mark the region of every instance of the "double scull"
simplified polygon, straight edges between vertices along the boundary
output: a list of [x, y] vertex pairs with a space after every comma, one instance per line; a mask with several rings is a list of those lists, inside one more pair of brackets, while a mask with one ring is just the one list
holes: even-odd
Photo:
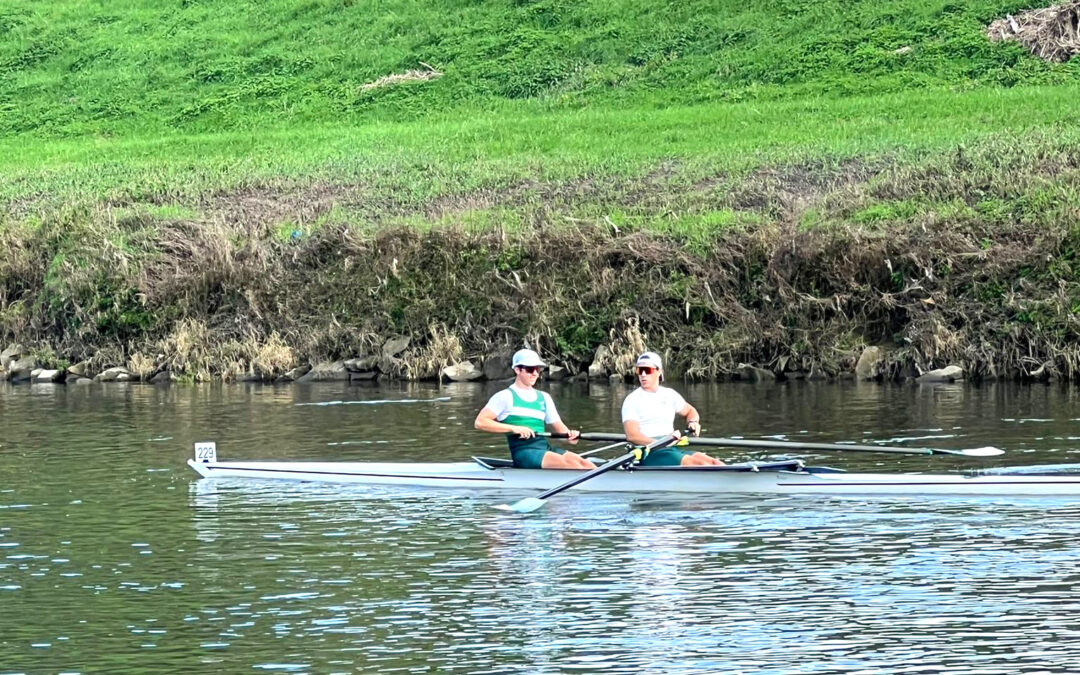
[[[775, 462], [745, 462], [723, 466], [659, 467], [630, 466], [609, 471], [573, 488], [577, 490], [602, 492], [753, 494], [894, 495], [936, 496], [959, 495], [1003, 496], [1080, 496], [1080, 464], [976, 470], [952, 474], [896, 473], [851, 473], [834, 468], [805, 466], [801, 459]], [[313, 462], [270, 461], [218, 461], [214, 442], [196, 443], [195, 457], [187, 462], [202, 478], [265, 479], [343, 483], [527, 491], [552, 489], [570, 480], [577, 472], [566, 470], [515, 469], [508, 460], [476, 457], [467, 462], [425, 463]]]

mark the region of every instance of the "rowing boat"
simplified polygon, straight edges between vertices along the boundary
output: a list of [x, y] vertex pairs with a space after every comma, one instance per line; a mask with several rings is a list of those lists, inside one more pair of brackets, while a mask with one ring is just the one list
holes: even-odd
[[[1055, 465], [1051, 467], [1000, 468], [952, 474], [894, 473], [849, 473], [835, 468], [806, 466], [800, 459], [775, 462], [746, 462], [722, 466], [668, 467], [633, 466], [609, 471], [575, 487], [581, 491], [743, 494], [905, 495], [934, 496], [963, 495], [986, 496], [1080, 496], [1080, 468], [1076, 465]], [[196, 443], [195, 457], [187, 462], [203, 478], [266, 479], [428, 487], [509, 490], [548, 490], [583, 472], [514, 468], [509, 460], [475, 457], [471, 462], [419, 463], [233, 461], [218, 461], [215, 443]]]

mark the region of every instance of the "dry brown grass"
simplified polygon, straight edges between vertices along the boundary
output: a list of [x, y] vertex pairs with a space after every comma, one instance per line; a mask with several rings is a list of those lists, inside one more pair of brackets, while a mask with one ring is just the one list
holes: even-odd
[[1025, 10], [994, 21], [987, 28], [987, 35], [991, 41], [1014, 40], [1022, 44], [1033, 54], [1045, 60], [1055, 62], [1065, 62], [1080, 52], [1080, 0], [1072, 0], [1065, 3], [1038, 9]]
[[182, 319], [168, 336], [159, 343], [158, 347], [163, 357], [163, 362], [171, 372], [190, 374], [196, 381], [208, 381], [213, 370], [221, 370], [220, 364], [216, 363], [213, 344], [214, 338], [207, 324], [195, 319]]
[[278, 333], [274, 332], [263, 342], [257, 345], [254, 351], [254, 355], [251, 360], [252, 373], [264, 380], [271, 380], [283, 374], [297, 365], [296, 357], [294, 352]]
[[151, 357], [149, 357], [140, 352], [132, 354], [127, 363], [127, 370], [141, 381], [145, 381], [154, 375], [157, 370], [156, 361]]
[[[507, 345], [529, 344], [576, 373], [585, 368], [600, 344], [610, 348], [617, 372], [629, 371], [634, 357], [646, 348], [666, 354], [670, 370], [701, 380], [726, 376], [742, 362], [782, 371], [839, 373], [851, 368], [864, 345], [888, 346], [889, 377], [956, 362], [972, 374], [1026, 377], [1036, 372], [1076, 376], [1080, 355], [1080, 327], [1073, 308], [1080, 305], [1080, 236], [1072, 225], [1080, 219], [1080, 160], [1073, 149], [1052, 139], [1033, 145], [999, 139], [984, 147], [901, 165], [886, 161], [771, 167], [740, 177], [718, 177], [732, 189], [717, 192], [708, 182], [683, 181], [680, 193], [669, 184], [679, 165], [665, 165], [638, 185], [591, 184], [581, 190], [602, 207], [649, 215], [652, 202], [664, 209], [724, 208], [757, 215], [757, 224], [710, 231], [708, 239], [693, 240], [625, 226], [619, 230], [602, 218], [568, 218], [574, 199], [555, 200], [520, 232], [443, 227], [426, 230], [325, 224], [295, 240], [283, 240], [271, 220], [288, 214], [290, 199], [274, 201], [273, 217], [246, 219], [226, 203], [207, 209], [207, 218], [161, 220], [139, 216], [115, 217], [106, 209], [58, 218], [35, 229], [8, 228], [0, 255], [0, 326], [6, 338], [46, 347], [67, 362], [89, 359], [94, 372], [119, 363], [144, 372], [163, 367], [193, 379], [232, 378], [251, 373], [268, 380], [301, 363], [378, 353], [387, 335], [410, 335], [413, 343], [406, 353], [381, 365], [390, 375], [433, 379], [445, 365]], [[884, 220], [865, 219], [874, 208], [883, 209]]]
[[442, 72], [438, 71], [429, 65], [421, 63], [425, 66], [425, 70], [411, 69], [403, 73], [393, 74], [381, 77], [371, 82], [361, 85], [360, 90], [365, 91], [399, 84], [407, 82], [419, 82], [433, 80], [442, 76]]
[[421, 345], [411, 349], [401, 358], [404, 364], [404, 375], [411, 379], [432, 379], [438, 376], [442, 368], [462, 361], [464, 357], [464, 351], [461, 340], [443, 324], [434, 323], [428, 326], [428, 339]]
[[633, 371], [637, 356], [646, 351], [647, 347], [645, 336], [641, 331], [639, 318], [635, 316], [630, 316], [613, 327], [609, 333], [608, 346], [612, 354], [613, 364], [613, 371], [617, 374], [627, 374]]

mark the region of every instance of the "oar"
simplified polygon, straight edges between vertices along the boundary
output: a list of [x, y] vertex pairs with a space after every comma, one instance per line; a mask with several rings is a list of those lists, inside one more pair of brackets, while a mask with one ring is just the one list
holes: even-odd
[[986, 447], [967, 449], [915, 448], [849, 444], [839, 444], [764, 440], [696, 437], [690, 436], [688, 440], [690, 445], [761, 448], [795, 450], [847, 451], [927, 455], [949, 455], [969, 457], [990, 457], [1004, 454], [1003, 450], [991, 446]]
[[[913, 448], [889, 446], [842, 444], [744, 439], [698, 437], [688, 436], [689, 445], [732, 447], [774, 448], [778, 449], [803, 450], [852, 451], [926, 455], [953, 455], [969, 457], [989, 457], [1004, 454], [1003, 450], [991, 446], [979, 448], [967, 449]], [[602, 441], [626, 440], [624, 435], [612, 433], [584, 433], [580, 436], [583, 440]], [[551, 434], [554, 438], [565, 437], [565, 435]]]
[[[585, 441], [620, 441], [625, 442], [626, 438], [624, 434], [601, 432], [582, 432], [578, 438]], [[567, 433], [543, 432], [536, 435], [558, 439], [565, 439], [569, 437]]]
[[620, 441], [615, 443], [590, 450], [579, 454], [580, 457], [586, 457], [600, 453], [621, 446], [626, 445], [626, 441]]
[[[617, 442], [578, 454], [582, 457], [587, 457], [626, 444], [625, 436], [620, 434], [596, 434], [587, 432], [579, 435], [579, 439], [587, 441], [608, 440], [615, 440]], [[543, 432], [538, 435], [550, 438], [565, 439], [569, 437], [567, 433]], [[594, 438], [597, 436], [604, 436], [604, 438]]]
[[[536, 510], [545, 505], [547, 499], [553, 496], [611, 470], [622, 466], [632, 461], [640, 451], [635, 449], [563, 484], [548, 490], [535, 497], [528, 497], [511, 504], [498, 505], [494, 508], [521, 513], [528, 513]], [[648, 451], [674, 443], [678, 439], [674, 436], [669, 436], [649, 444], [644, 451]]]

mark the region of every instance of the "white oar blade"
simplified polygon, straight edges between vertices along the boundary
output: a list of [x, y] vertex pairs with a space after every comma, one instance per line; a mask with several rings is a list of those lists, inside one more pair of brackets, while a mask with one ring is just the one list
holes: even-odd
[[520, 500], [512, 504], [506, 504], [496, 505], [495, 508], [506, 511], [510, 511], [520, 513], [530, 513], [544, 506], [545, 500], [534, 497], [529, 497]]
[[971, 457], [987, 457], [998, 456], [1004, 454], [1004, 450], [990, 446], [978, 448], [966, 449], [962, 451], [963, 455]]

